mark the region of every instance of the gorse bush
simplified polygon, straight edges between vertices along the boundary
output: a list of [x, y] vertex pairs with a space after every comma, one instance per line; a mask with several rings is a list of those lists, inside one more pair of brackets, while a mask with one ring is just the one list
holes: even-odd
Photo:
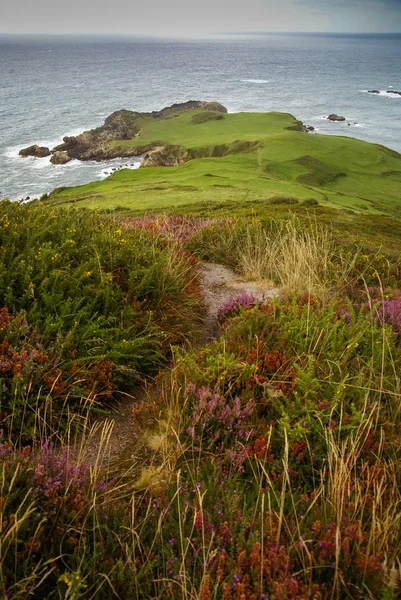
[[57, 420], [57, 415], [76, 404], [82, 404], [82, 398], [107, 397], [117, 388], [128, 388], [142, 375], [155, 373], [160, 367], [171, 344], [182, 340], [190, 333], [198, 302], [197, 282], [192, 262], [175, 245], [143, 231], [123, 232], [116, 222], [86, 211], [74, 210], [55, 211], [50, 208], [23, 206], [15, 203], [3, 202], [0, 207], [0, 306], [4, 306], [0, 336], [2, 358], [0, 374], [3, 379], [1, 394], [1, 413], [9, 432], [20, 426], [18, 417], [33, 419], [37, 410], [45, 407], [47, 416]]

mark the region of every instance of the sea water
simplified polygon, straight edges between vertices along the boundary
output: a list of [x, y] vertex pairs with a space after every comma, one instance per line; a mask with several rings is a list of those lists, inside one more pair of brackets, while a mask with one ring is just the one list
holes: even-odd
[[[0, 36], [0, 197], [18, 198], [37, 197], [57, 187], [76, 185], [103, 178], [120, 167], [137, 168], [140, 162], [132, 159], [116, 159], [105, 163], [72, 161], [64, 165], [52, 165], [47, 158], [22, 158], [17, 154], [20, 149], [34, 143], [51, 147], [61, 142], [62, 138], [102, 124], [107, 115], [122, 108], [141, 111], [157, 110], [175, 102], [190, 100], [218, 100], [231, 112], [246, 111], [278, 111], [291, 113], [319, 133], [350, 136], [387, 146], [401, 152], [401, 95], [387, 94], [388, 90], [401, 91], [401, 35], [264, 35], [228, 35], [195, 40], [148, 39], [112, 37], [44, 37]], [[346, 122], [330, 122], [325, 117], [331, 113], [344, 115]], [[379, 94], [367, 93], [372, 89], [380, 90]]]

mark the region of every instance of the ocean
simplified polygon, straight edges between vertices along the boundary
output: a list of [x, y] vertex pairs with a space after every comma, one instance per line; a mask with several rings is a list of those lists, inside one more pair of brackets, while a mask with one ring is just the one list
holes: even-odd
[[[358, 35], [276, 34], [244, 35], [239, 34], [188, 40], [148, 39], [98, 36], [46, 37], [0, 36], [0, 198], [20, 199], [37, 197], [57, 187], [76, 185], [105, 177], [114, 169], [126, 165], [138, 167], [139, 161], [116, 160], [103, 163], [74, 161], [62, 166], [50, 165], [49, 159], [23, 158], [18, 156], [19, 149], [35, 143], [52, 147], [66, 135], [72, 135], [102, 124], [107, 115], [121, 108], [142, 111], [160, 109], [175, 102], [190, 100], [217, 100], [227, 107], [229, 112], [250, 111], [288, 111], [308, 125], [315, 127], [316, 134], [346, 135], [387, 146], [401, 152], [401, 95], [387, 94], [388, 90], [401, 91], [401, 35]], [[331, 122], [323, 118], [331, 113], [345, 115], [345, 123]], [[379, 90], [380, 94], [368, 94], [371, 89]]]

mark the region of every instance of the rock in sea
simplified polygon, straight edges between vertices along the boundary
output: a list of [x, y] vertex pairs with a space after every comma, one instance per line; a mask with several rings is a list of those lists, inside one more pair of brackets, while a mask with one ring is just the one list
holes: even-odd
[[35, 144], [23, 149], [19, 150], [19, 155], [24, 157], [31, 156], [41, 158], [49, 156], [51, 153], [49, 149], [49, 148]]
[[72, 160], [72, 159], [68, 154], [67, 152], [61, 151], [57, 151], [55, 152], [54, 152], [50, 160], [51, 163], [57, 165], [62, 165]]
[[344, 116], [340, 116], [335, 114], [329, 114], [327, 118], [328, 120], [333, 121], [345, 121], [345, 117]]

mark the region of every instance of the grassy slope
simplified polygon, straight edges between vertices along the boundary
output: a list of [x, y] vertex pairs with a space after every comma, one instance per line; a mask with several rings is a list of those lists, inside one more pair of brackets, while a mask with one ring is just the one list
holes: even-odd
[[[180, 145], [205, 158], [194, 159], [179, 167], [156, 167], [116, 172], [106, 180], [72, 188], [57, 190], [52, 194], [53, 201], [59, 203], [79, 201], [80, 205], [103, 209], [125, 208], [130, 210], [159, 209], [202, 202], [255, 201], [270, 201], [281, 197], [302, 200], [313, 198], [324, 204], [398, 216], [401, 212], [399, 204], [401, 183], [401, 156], [385, 148], [350, 138], [307, 134], [302, 131], [288, 130], [297, 123], [291, 115], [279, 113], [241, 113], [225, 115], [223, 119], [194, 124], [191, 120], [202, 112], [194, 109], [169, 120], [159, 121], [149, 118], [141, 120], [142, 133], [137, 139], [113, 142], [117, 146], [141, 146], [152, 143]], [[210, 156], [221, 152], [216, 146], [233, 144], [237, 140], [259, 142], [258, 148], [246, 154], [230, 154], [220, 157]]]

